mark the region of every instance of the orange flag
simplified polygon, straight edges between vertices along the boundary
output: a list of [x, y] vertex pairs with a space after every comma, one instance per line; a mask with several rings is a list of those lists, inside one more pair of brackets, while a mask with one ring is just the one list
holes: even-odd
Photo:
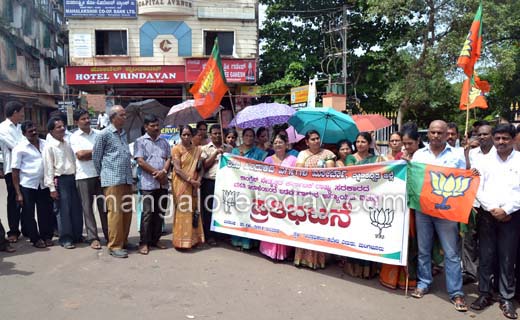
[[206, 119], [214, 114], [220, 104], [222, 98], [228, 89], [226, 82], [225, 75], [223, 70], [219, 52], [218, 40], [215, 38], [215, 43], [210, 56], [205, 67], [190, 90], [194, 97], [195, 102], [194, 105], [202, 118]]
[[490, 86], [487, 81], [481, 80], [476, 74], [471, 78], [465, 80], [462, 87], [462, 91], [460, 101], [460, 110], [466, 110], [466, 108], [472, 109], [475, 108], [479, 108], [484, 109], [489, 108], [484, 94], [490, 91]]
[[469, 216], [476, 196], [480, 180], [480, 176], [474, 176], [470, 170], [457, 169], [430, 165], [414, 162], [409, 162], [407, 170], [407, 183], [408, 203], [409, 207], [420, 211], [431, 216], [458, 222], [468, 223]]
[[458, 59], [457, 64], [460, 67], [464, 69], [464, 73], [470, 78], [473, 74], [474, 67], [476, 62], [479, 58], [481, 54], [482, 40], [482, 3], [480, 3], [479, 7], [476, 14], [468, 35], [466, 39], [461, 52]]

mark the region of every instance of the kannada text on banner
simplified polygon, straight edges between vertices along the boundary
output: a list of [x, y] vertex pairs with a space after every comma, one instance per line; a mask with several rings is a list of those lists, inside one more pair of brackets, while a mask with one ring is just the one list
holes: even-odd
[[409, 216], [406, 204], [406, 164], [403, 160], [369, 165], [325, 169], [303, 168], [288, 168], [264, 163], [229, 154], [223, 154], [216, 180], [214, 207], [211, 229], [215, 231], [250, 238], [389, 264], [406, 265], [408, 240]]

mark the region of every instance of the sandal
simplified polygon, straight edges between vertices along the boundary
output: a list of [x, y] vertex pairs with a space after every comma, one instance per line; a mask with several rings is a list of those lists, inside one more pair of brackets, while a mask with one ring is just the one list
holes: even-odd
[[7, 239], [9, 243], [16, 243], [18, 240], [18, 236], [14, 235], [11, 235], [10, 237], [9, 235]]
[[0, 249], [0, 251], [3, 251], [8, 253], [12, 253], [16, 251], [16, 249], [8, 243], [7, 243], [4, 247]]
[[423, 298], [427, 291], [426, 289], [416, 288], [415, 288], [413, 292], [411, 294], [412, 297], [419, 299]]
[[510, 319], [517, 319], [517, 313], [516, 313], [512, 302], [507, 300], [500, 302], [500, 308], [502, 311], [504, 316]]
[[93, 240], [90, 244], [90, 246], [92, 249], [99, 250], [101, 249], [101, 245], [99, 240]]
[[149, 249], [148, 245], [143, 245], [139, 247], [138, 252], [143, 255], [148, 255], [149, 251]]
[[48, 240], [45, 240], [45, 245], [48, 247], [54, 246], [54, 242], [50, 239], [46, 239]]
[[451, 299], [451, 301], [454, 305], [456, 310], [460, 312], [466, 312], [468, 309], [465, 301], [463, 296], [459, 295], [457, 295]]
[[471, 302], [470, 308], [476, 310], [483, 310], [492, 304], [492, 302], [489, 296], [487, 295], [480, 295], [472, 304]]
[[38, 240], [34, 243], [33, 244], [34, 247], [41, 249], [46, 248], [46, 246], [45, 242], [41, 239]]

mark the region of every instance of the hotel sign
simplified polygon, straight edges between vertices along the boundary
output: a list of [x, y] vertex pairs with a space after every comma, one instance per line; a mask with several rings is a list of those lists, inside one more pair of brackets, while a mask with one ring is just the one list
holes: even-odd
[[81, 85], [104, 84], [173, 84], [185, 82], [185, 66], [79, 66], [77, 67], [66, 67], [66, 81], [67, 85]]
[[195, 15], [193, 3], [195, 1], [189, 0], [138, 0], [138, 11], [140, 15]]

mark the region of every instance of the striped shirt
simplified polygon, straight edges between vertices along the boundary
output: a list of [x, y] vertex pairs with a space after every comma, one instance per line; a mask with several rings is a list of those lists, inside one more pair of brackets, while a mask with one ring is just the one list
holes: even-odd
[[124, 131], [118, 133], [117, 129], [112, 125], [110, 125], [100, 132], [94, 144], [92, 158], [97, 172], [101, 179], [101, 186], [106, 187], [127, 184], [133, 184], [133, 179], [132, 175], [131, 162], [132, 157], [127, 142]]

